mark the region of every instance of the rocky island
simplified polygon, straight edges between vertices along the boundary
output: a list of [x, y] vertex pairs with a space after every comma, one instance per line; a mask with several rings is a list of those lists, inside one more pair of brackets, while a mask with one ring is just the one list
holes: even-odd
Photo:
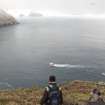
[[[65, 83], [61, 85], [60, 85], [62, 89], [63, 93], [64, 101], [64, 105], [105, 105], [105, 103], [101, 104], [97, 103], [99, 104], [93, 103], [95, 104], [87, 104], [88, 101], [90, 96], [90, 92], [95, 88], [97, 83], [99, 84], [99, 87], [101, 91], [104, 102], [105, 100], [105, 86], [104, 82], [97, 82], [87, 81], [83, 81], [75, 80], [77, 81], [72, 81]], [[31, 88], [21, 88], [10, 90], [1, 90], [0, 93], [0, 105], [40, 105], [40, 100], [43, 93], [43, 90], [45, 89], [38, 87], [34, 86]]]
[[29, 15], [31, 17], [42, 17], [43, 15], [44, 14], [33, 12], [31, 11]]
[[17, 22], [15, 18], [4, 11], [0, 9], [0, 26], [12, 25], [17, 23]]

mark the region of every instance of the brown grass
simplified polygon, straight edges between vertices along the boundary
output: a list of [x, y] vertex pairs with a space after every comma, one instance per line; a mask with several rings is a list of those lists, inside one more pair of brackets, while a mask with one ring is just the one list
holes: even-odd
[[[11, 90], [1, 90], [0, 93], [0, 105], [40, 105], [40, 100], [43, 93], [43, 89], [34, 87], [32, 88], [22, 88]], [[62, 85], [61, 86], [63, 93], [64, 101], [64, 105], [76, 105], [78, 103], [80, 105], [86, 105], [86, 103], [88, 100], [90, 96], [90, 91], [91, 93], [92, 89], [96, 87], [96, 82], [76, 81], [71, 81], [73, 82], [69, 82]], [[103, 85], [98, 86], [100, 87], [104, 100], [105, 98], [105, 86]]]

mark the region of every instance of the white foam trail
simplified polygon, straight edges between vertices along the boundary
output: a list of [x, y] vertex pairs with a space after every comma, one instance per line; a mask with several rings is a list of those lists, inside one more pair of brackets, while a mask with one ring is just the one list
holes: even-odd
[[64, 64], [60, 64], [50, 63], [48, 64], [52, 67], [61, 68], [85, 68], [85, 66], [81, 65], [76, 65]]
[[104, 71], [103, 73], [100, 74], [104, 76], [105, 76], [105, 75]]

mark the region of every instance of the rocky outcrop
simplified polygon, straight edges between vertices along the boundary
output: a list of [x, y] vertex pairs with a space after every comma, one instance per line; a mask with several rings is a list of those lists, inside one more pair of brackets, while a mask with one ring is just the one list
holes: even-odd
[[86, 105], [105, 105], [105, 102], [101, 99], [95, 102], [88, 102], [88, 104]]
[[4, 11], [2, 10], [0, 10], [0, 26], [8, 25], [12, 25], [17, 23], [16, 19], [15, 18]]

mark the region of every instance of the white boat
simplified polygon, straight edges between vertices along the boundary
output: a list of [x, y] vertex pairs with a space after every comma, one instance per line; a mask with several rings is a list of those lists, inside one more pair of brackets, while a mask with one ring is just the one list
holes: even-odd
[[67, 64], [55, 64], [52, 62], [51, 62], [48, 64], [52, 67], [67, 67], [69, 65]]

